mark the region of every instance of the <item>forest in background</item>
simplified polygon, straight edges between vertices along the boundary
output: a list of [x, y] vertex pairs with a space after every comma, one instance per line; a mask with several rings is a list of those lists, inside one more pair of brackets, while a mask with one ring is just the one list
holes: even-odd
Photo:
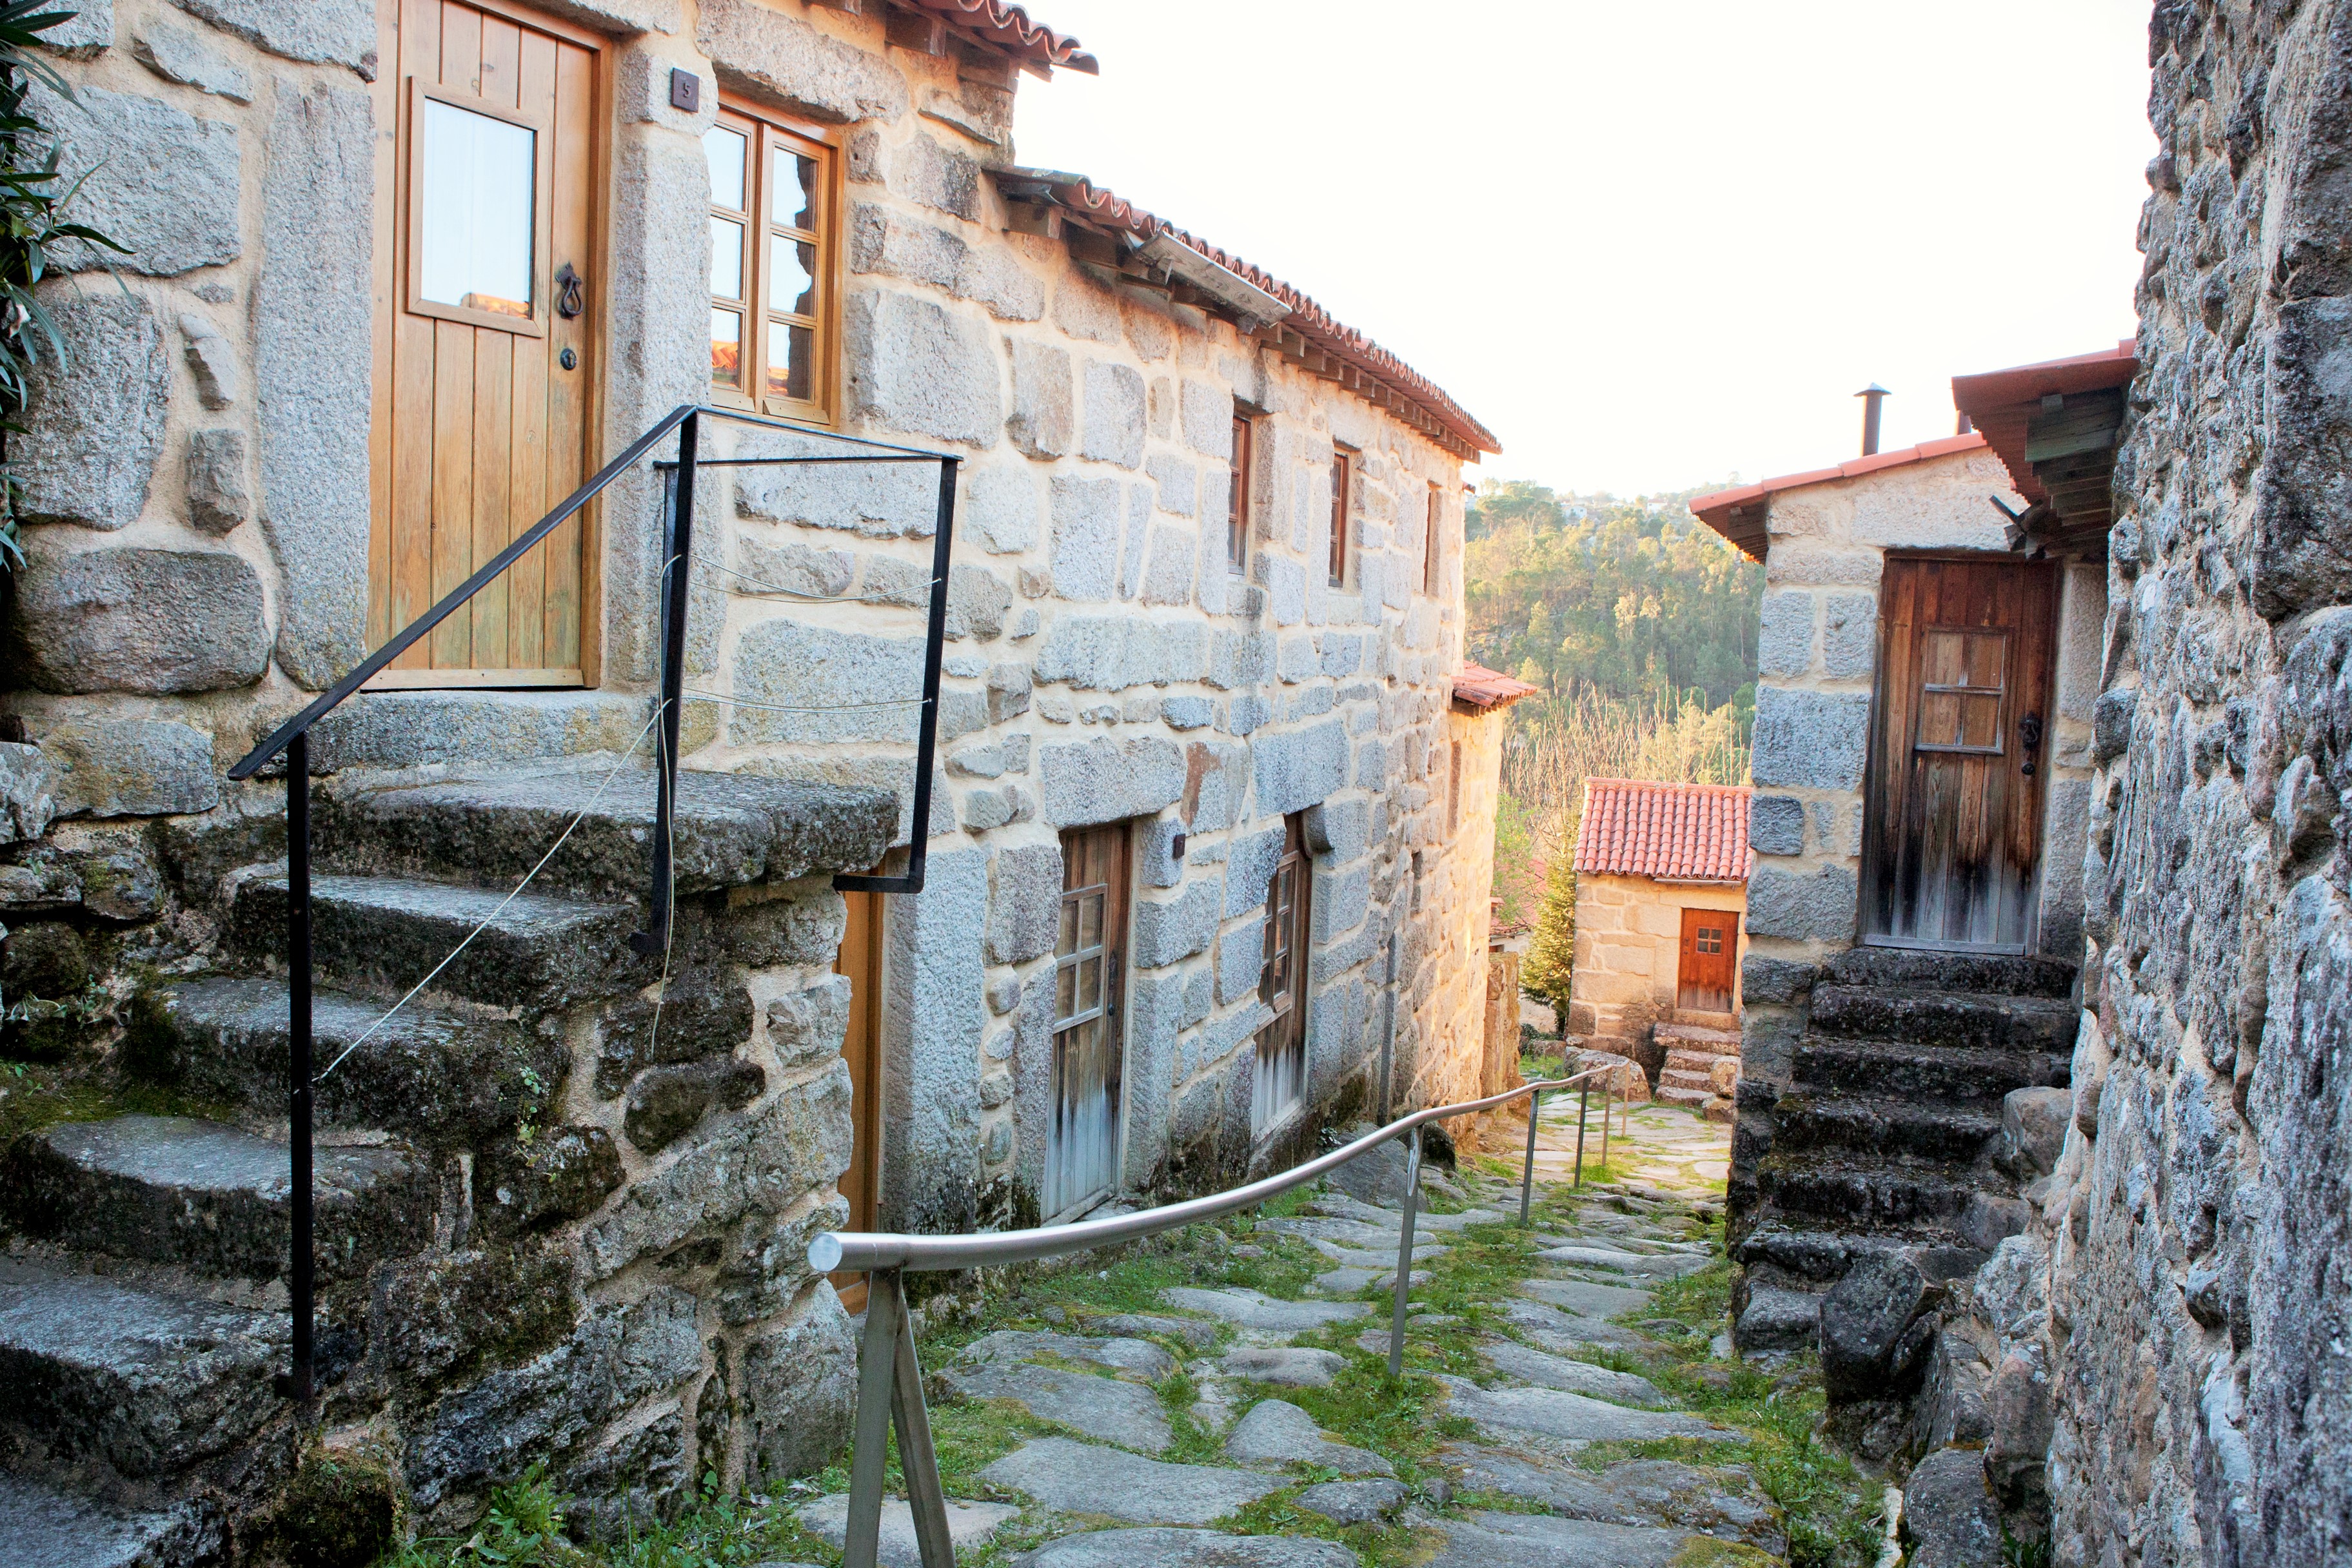
[[1696, 489], [1639, 498], [1559, 494], [1543, 486], [1516, 479], [1484, 484], [1467, 507], [1467, 655], [1539, 688], [1508, 709], [1496, 826], [1495, 888], [1504, 925], [1535, 924], [1538, 932], [1522, 973], [1526, 988], [1565, 1003], [1572, 961], [1574, 878], [1571, 858], [1586, 778], [1612, 777], [1727, 784], [1746, 782], [1755, 695], [1758, 612], [1764, 575], [1687, 511]]

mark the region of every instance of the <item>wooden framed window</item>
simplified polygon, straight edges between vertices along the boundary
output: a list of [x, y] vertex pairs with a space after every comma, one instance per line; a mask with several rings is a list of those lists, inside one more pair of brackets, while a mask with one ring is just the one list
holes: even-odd
[[1462, 791], [1463, 747], [1456, 741], [1450, 746], [1447, 832], [1450, 839], [1458, 830], [1461, 817]]
[[409, 204], [405, 308], [413, 314], [534, 337], [546, 336], [547, 305], [535, 284], [541, 193], [551, 182], [551, 141], [547, 115], [425, 82], [410, 77]]
[[1443, 507], [1441, 487], [1433, 483], [1428, 486], [1422, 586], [1423, 595], [1436, 594], [1439, 580], [1440, 546]]
[[1335, 450], [1331, 466], [1331, 508], [1328, 585], [1339, 588], [1347, 582], [1351, 540], [1349, 524], [1353, 453], [1343, 447]]
[[1307, 936], [1310, 927], [1311, 867], [1304, 847], [1303, 814], [1294, 812], [1285, 819], [1285, 847], [1270, 883], [1264, 925], [1260, 995], [1274, 1015], [1257, 1032], [1253, 1082], [1252, 1127], [1260, 1134], [1281, 1123], [1304, 1100], [1307, 1087], [1305, 1039]]
[[1248, 416], [1237, 410], [1233, 418], [1227, 549], [1228, 573], [1238, 576], [1246, 573], [1250, 508], [1249, 476], [1252, 469], [1254, 423]]
[[710, 182], [711, 275], [711, 386], [718, 400], [789, 419], [829, 423], [837, 402], [839, 174], [838, 149], [817, 136], [756, 117], [731, 104], [723, 108], [703, 139]]

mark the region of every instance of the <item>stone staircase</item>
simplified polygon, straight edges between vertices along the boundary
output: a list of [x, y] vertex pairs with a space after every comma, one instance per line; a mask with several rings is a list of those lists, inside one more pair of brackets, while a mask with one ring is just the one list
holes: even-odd
[[[419, 1288], [452, 1260], [503, 1245], [517, 1278], [542, 1279], [522, 1246], [561, 1250], [551, 1232], [602, 1205], [625, 1178], [614, 1137], [601, 1127], [559, 1125], [574, 1040], [594, 1017], [604, 1095], [652, 1065], [727, 1055], [751, 1033], [750, 1009], [672, 997], [657, 1043], [641, 994], [661, 969], [625, 943], [641, 920], [652, 812], [652, 776], [625, 774], [520, 898], [499, 903], [583, 807], [600, 777], [558, 772], [392, 789], [321, 781], [315, 797], [315, 1018], [316, 1107], [317, 1364], [325, 1427], [423, 1414], [480, 1364], [562, 1339], [583, 1307], [562, 1268], [536, 1342], [511, 1302], [419, 1301]], [[280, 1385], [291, 1345], [285, 1276], [291, 1232], [286, 1084], [289, 1039], [283, 861], [245, 865], [201, 845], [170, 869], [187, 890], [183, 927], [212, 936], [147, 987], [108, 1071], [116, 1088], [166, 1094], [205, 1115], [117, 1114], [45, 1126], [0, 1154], [0, 1568], [73, 1563], [169, 1568], [220, 1561], [295, 1475], [306, 1442]], [[683, 779], [677, 825], [678, 955], [700, 965], [729, 947], [721, 906], [695, 894], [878, 860], [897, 817], [890, 796], [703, 775]], [[378, 1019], [487, 915], [491, 922], [418, 999], [371, 1035]]]
[[1821, 1295], [1866, 1253], [1905, 1249], [1935, 1279], [1967, 1272], [2028, 1218], [2019, 1179], [2001, 1160], [2004, 1099], [2015, 1089], [2066, 1086], [2079, 1014], [2072, 995], [2076, 968], [2059, 960], [1855, 947], [1830, 961], [1813, 989], [1809, 1024], [1794, 1049], [1791, 1079], [1771, 1105], [1772, 1142], [1757, 1165], [1757, 1203], [1733, 1249], [1745, 1272], [1735, 1303], [1742, 1349], [1778, 1349], [1809, 1341]]
[[[1704, 1110], [1711, 1101], [1728, 1098], [1732, 1084], [1718, 1084], [1718, 1077], [1728, 1076], [1736, 1085], [1741, 1042], [1738, 1018], [1735, 1013], [1676, 1009], [1671, 1022], [1656, 1025], [1653, 1036], [1666, 1051], [1655, 1097], [1663, 1103]], [[1729, 1073], [1722, 1073], [1721, 1063], [1730, 1063]]]

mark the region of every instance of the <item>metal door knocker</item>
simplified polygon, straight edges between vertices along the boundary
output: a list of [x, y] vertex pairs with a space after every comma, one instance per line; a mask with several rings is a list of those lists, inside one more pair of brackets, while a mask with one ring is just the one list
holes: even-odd
[[583, 280], [568, 261], [559, 270], [555, 277], [558, 291], [556, 306], [559, 316], [567, 319], [578, 318], [583, 308]]
[[2035, 755], [2042, 737], [2043, 722], [2038, 712], [2029, 712], [2020, 722], [2021, 747], [2025, 755], [2021, 770], [2023, 776], [2031, 777], [2036, 773]]

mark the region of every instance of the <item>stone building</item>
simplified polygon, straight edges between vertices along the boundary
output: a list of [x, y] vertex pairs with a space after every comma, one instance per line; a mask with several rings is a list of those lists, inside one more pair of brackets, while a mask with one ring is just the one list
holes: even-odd
[[[700, 1473], [771, 1478], [822, 1462], [843, 1432], [854, 1355], [838, 1292], [801, 1261], [820, 1229], [1019, 1224], [1226, 1182], [1294, 1156], [1328, 1120], [1475, 1093], [1483, 1071], [1496, 705], [1454, 698], [1463, 637], [1460, 466], [1495, 441], [1443, 392], [1295, 288], [1076, 176], [1020, 167], [1009, 134], [1018, 78], [1095, 67], [1076, 43], [996, 0], [110, 0], [59, 37], [77, 106], [43, 99], [91, 222], [129, 246], [120, 283], [88, 270], [49, 287], [76, 368], [41, 382], [16, 455], [33, 524], [9, 608], [5, 914], [11, 1046], [82, 1097], [10, 1155], [0, 1335], [47, 1393], [9, 1415], [0, 1507], [152, 1543], [174, 1563], [265, 1521], [289, 1455], [268, 1372], [284, 1355], [285, 786], [225, 768], [674, 407], [696, 402], [790, 426], [705, 419], [688, 625], [677, 930], [656, 959], [627, 947], [646, 895], [666, 490], [641, 465], [315, 732], [321, 1219], [322, 1353], [332, 1440], [381, 1459], [425, 1518], [456, 1521], [533, 1458], [607, 1526], [677, 1506]], [[911, 820], [939, 465], [718, 466], [784, 455], [875, 457], [852, 436], [959, 459], [930, 812]], [[836, 894], [834, 873], [899, 870], [923, 844], [920, 894]], [[119, 1397], [99, 1385], [136, 1350], [163, 1370]], [[185, 1116], [108, 1115], [129, 1098]]]
[[1568, 1029], [1598, 1048], [1638, 1061], [1654, 1081], [1658, 1100], [1728, 1113], [1738, 1063], [1739, 965], [1749, 868], [1749, 789], [1738, 787], [1588, 779], [1575, 853], [1576, 888], [1574, 967]]

